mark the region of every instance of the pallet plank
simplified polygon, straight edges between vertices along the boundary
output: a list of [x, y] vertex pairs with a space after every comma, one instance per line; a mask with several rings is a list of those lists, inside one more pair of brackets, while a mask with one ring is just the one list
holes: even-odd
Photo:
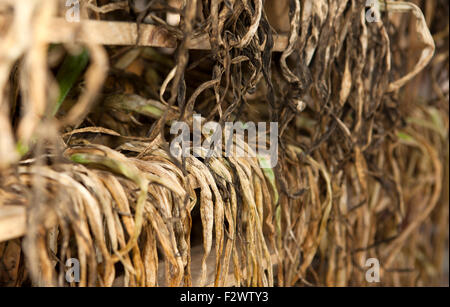
[[[83, 20], [79, 22], [68, 22], [63, 18], [53, 18], [49, 23], [47, 39], [49, 43], [84, 43], [88, 42], [103, 45], [131, 45], [171, 48], [176, 47], [176, 39], [172, 36], [164, 29], [155, 25], [143, 24], [140, 27], [141, 38], [137, 43], [137, 23], [90, 20]], [[205, 50], [211, 49], [208, 35], [203, 35], [189, 40], [188, 49]], [[281, 51], [285, 50], [288, 43], [288, 39], [287, 35], [279, 34], [274, 36], [274, 51]]]
[[0, 242], [9, 240], [20, 237], [24, 235], [26, 230], [26, 208], [19, 206], [0, 206]]

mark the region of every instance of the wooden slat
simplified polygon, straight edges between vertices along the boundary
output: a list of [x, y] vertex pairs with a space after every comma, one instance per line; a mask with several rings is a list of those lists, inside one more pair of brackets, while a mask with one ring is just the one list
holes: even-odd
[[[49, 23], [47, 39], [49, 43], [84, 43], [89, 42], [104, 45], [133, 45], [146, 46], [172, 48], [176, 47], [176, 39], [169, 34], [166, 30], [161, 27], [145, 24], [140, 25], [140, 41], [136, 43], [137, 37], [137, 23], [92, 20], [83, 20], [79, 22], [70, 23], [63, 18], [54, 18]], [[207, 50], [211, 48], [207, 34], [193, 39], [188, 44], [189, 49]], [[284, 51], [288, 43], [288, 37], [285, 35], [274, 35], [274, 51]]]
[[26, 230], [26, 210], [24, 207], [16, 206], [0, 206], [0, 242], [12, 239], [23, 236]]
[[[80, 22], [68, 22], [62, 18], [55, 18], [49, 22], [48, 34], [47, 37], [49, 43], [84, 43], [89, 42], [104, 45], [135, 45], [137, 38], [137, 26], [135, 23], [89, 20], [83, 20]], [[172, 48], [176, 46], [176, 40], [168, 34], [168, 32], [160, 27], [143, 24], [140, 28], [141, 36], [140, 41], [136, 44], [142, 46], [165, 47]]]

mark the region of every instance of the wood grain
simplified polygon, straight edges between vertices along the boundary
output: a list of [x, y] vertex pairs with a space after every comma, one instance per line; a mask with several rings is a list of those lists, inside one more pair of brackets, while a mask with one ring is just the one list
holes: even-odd
[[12, 239], [23, 236], [26, 230], [26, 208], [19, 206], [0, 206], [0, 242]]
[[[137, 27], [136, 23], [89, 20], [83, 20], [79, 23], [73, 22], [68, 22], [63, 18], [54, 18], [49, 23], [48, 35], [46, 37], [49, 43], [91, 43], [103, 45], [132, 45], [171, 48], [176, 47], [176, 39], [169, 34], [164, 28], [153, 25], [143, 24], [140, 27], [141, 38], [137, 43]], [[207, 34], [199, 37], [192, 38], [188, 44], [189, 49], [206, 50], [211, 49]], [[282, 51], [286, 48], [289, 38], [285, 35], [274, 35], [274, 51]]]

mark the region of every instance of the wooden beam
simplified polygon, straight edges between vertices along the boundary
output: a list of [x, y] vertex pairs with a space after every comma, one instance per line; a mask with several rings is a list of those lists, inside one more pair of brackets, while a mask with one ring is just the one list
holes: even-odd
[[[22, 206], [16, 206], [7, 205], [3, 206], [0, 206], [0, 242], [22, 237], [26, 234], [27, 224], [27, 218], [26, 207]], [[53, 227], [57, 223], [57, 219], [55, 213], [51, 213], [44, 222], [44, 227], [49, 228]]]
[[[103, 45], [133, 45], [172, 48], [176, 47], [176, 39], [167, 32], [164, 28], [154, 25], [142, 24], [140, 27], [140, 39], [137, 43], [137, 23], [92, 20], [83, 20], [79, 22], [70, 23], [63, 18], [54, 18], [49, 23], [49, 28], [47, 38], [49, 43], [84, 43], [88, 42]], [[212, 49], [207, 35], [203, 35], [192, 39], [188, 44], [189, 49], [206, 50]], [[288, 39], [287, 35], [274, 35], [274, 51], [281, 51], [285, 50], [288, 43]]]
[[26, 208], [22, 206], [0, 206], [0, 242], [9, 240], [20, 237], [24, 235], [26, 230]]
[[[136, 23], [106, 21], [88, 20], [83, 20], [79, 22], [68, 22], [63, 18], [54, 18], [49, 23], [49, 32], [47, 38], [49, 43], [84, 43], [88, 42], [103, 45], [136, 45], [137, 36], [137, 27]], [[175, 38], [170, 36], [168, 32], [163, 28], [152, 25], [142, 24], [140, 28], [141, 35], [140, 40], [137, 45], [142, 46], [164, 47], [171, 48], [176, 47], [176, 42]]]

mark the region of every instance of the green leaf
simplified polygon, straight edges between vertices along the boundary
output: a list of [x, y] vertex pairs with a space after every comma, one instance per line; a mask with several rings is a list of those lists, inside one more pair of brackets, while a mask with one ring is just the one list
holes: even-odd
[[60, 107], [66, 98], [69, 92], [72, 88], [82, 73], [85, 69], [89, 61], [89, 54], [87, 50], [83, 50], [79, 55], [67, 55], [64, 60], [57, 74], [56, 79], [59, 85], [60, 93], [58, 100], [52, 115], [56, 115]]
[[21, 141], [19, 140], [16, 145], [16, 149], [20, 156], [23, 157], [29, 150], [29, 146]]
[[274, 204], [278, 203], [279, 196], [275, 180], [275, 175], [273, 170], [270, 166], [269, 160], [266, 157], [259, 155], [257, 157], [259, 161], [260, 166], [263, 171], [264, 174], [269, 181], [274, 192]]
[[403, 141], [411, 143], [416, 143], [415, 139], [411, 136], [403, 132], [398, 132], [397, 135], [398, 138]]

